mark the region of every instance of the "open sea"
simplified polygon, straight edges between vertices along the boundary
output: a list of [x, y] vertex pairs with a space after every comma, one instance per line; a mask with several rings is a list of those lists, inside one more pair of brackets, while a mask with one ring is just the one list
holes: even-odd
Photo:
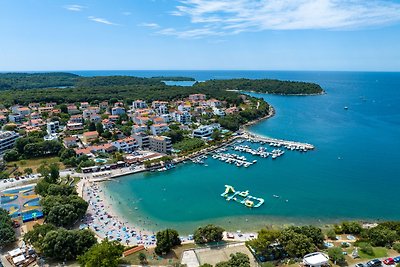
[[[208, 166], [187, 163], [167, 172], [137, 174], [102, 184], [118, 211], [127, 219], [151, 231], [171, 227], [185, 234], [192, 232], [196, 227], [209, 223], [218, 224], [230, 230], [256, 230], [263, 226], [271, 224], [324, 224], [350, 219], [369, 220], [400, 220], [400, 73], [366, 72], [300, 72], [278, 71], [74, 71], [82, 76], [104, 75], [130, 75], [146, 77], [157, 76], [188, 76], [200, 81], [211, 79], [246, 78], [267, 78], [313, 82], [320, 84], [328, 94], [317, 96], [281, 96], [257, 94], [251, 94], [263, 98], [275, 108], [277, 115], [249, 128], [252, 132], [266, 136], [310, 143], [316, 146], [316, 150], [305, 153], [289, 151], [276, 160], [259, 158], [244, 154], [249, 159], [258, 159], [257, 163], [248, 168], [238, 167], [209, 158], [205, 161]], [[251, 195], [265, 199], [264, 205], [257, 209], [249, 209], [237, 203], [225, 201], [220, 195], [226, 183], [238, 190], [249, 190]], [[261, 145], [251, 144], [256, 147]]]

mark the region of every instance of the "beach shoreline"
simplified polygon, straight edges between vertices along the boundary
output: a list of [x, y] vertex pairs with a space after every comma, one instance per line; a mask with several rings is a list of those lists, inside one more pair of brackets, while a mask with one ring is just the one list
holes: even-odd
[[[141, 172], [145, 172], [149, 170], [143, 169], [133, 170], [129, 168], [125, 168], [125, 171], [121, 169], [114, 174], [106, 175], [103, 177], [89, 179], [89, 176], [83, 175], [77, 186], [79, 195], [89, 203], [87, 215], [93, 215], [92, 212], [99, 211], [99, 207], [94, 203], [88, 194], [88, 188], [93, 195], [94, 192], [100, 197], [104, 210], [107, 210], [107, 214], [111, 215], [113, 219], [119, 222], [119, 226], [122, 225], [130, 229], [135, 229], [135, 231], [140, 231], [141, 235], [150, 236], [154, 236], [155, 232], [150, 229], [147, 229], [134, 223], [125, 216], [125, 214], [116, 207], [116, 203], [113, 201], [111, 196], [105, 193], [106, 190], [103, 182], [110, 182], [119, 177], [130, 175]], [[184, 163], [187, 160], [196, 157], [200, 155], [209, 153], [222, 147], [228, 146], [237, 139], [244, 137], [240, 136], [235, 136], [223, 143], [214, 147], [209, 147], [191, 154], [183, 158], [177, 159], [176, 164]], [[240, 131], [249, 132], [246, 128], [248, 126], [253, 125], [270, 118], [275, 115], [275, 110], [271, 105], [268, 114], [268, 115], [253, 121], [247, 123], [241, 126]], [[96, 234], [99, 239], [104, 239], [106, 236], [95, 229], [93, 225], [88, 225]], [[182, 242], [192, 242], [186, 237], [182, 237]], [[245, 235], [254, 235], [254, 232], [246, 232]], [[144, 244], [148, 246], [154, 246], [156, 242], [151, 242], [154, 244]], [[97, 220], [98, 224], [101, 221]]]

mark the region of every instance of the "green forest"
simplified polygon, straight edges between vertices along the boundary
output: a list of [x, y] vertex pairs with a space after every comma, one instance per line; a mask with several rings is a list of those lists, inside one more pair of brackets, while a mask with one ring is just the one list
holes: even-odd
[[44, 88], [57, 87], [63, 87], [74, 86], [78, 80], [79, 76], [74, 74], [68, 73], [55, 72], [53, 73], [0, 73], [0, 90], [26, 89]]
[[193, 80], [192, 78], [182, 77], [164, 77], [144, 78], [128, 76], [107, 76], [83, 77], [67, 73], [40, 73], [34, 74], [18, 73], [9, 73], [7, 74], [0, 74], [0, 94], [1, 104], [8, 106], [15, 104], [21, 104], [25, 105], [33, 101], [38, 102], [53, 101], [59, 103], [86, 101], [95, 101], [110, 100], [110, 97], [128, 102], [138, 99], [142, 99], [147, 101], [160, 100], [169, 100], [180, 99], [194, 93], [201, 93], [205, 94], [209, 97], [216, 98], [233, 103], [238, 99], [238, 93], [231, 90], [248, 91], [252, 91], [264, 93], [283, 94], [316, 94], [324, 92], [318, 84], [299, 82], [283, 81], [263, 79], [259, 80], [240, 79], [224, 80], [212, 80], [195, 84], [189, 87], [165, 85], [162, 81], [167, 80], [181, 81], [184, 80]]

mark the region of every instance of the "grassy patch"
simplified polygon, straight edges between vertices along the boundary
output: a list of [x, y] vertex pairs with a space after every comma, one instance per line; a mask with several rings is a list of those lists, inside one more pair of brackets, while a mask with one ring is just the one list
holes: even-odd
[[359, 255], [361, 259], [369, 259], [380, 258], [387, 257], [388, 255], [388, 249], [384, 247], [373, 247], [373, 255], [369, 255], [359, 250]]
[[184, 244], [173, 249], [169, 254], [162, 257], [156, 255], [153, 248], [146, 249], [123, 258], [123, 261], [129, 264], [134, 265], [140, 265], [139, 256], [140, 253], [144, 253], [146, 256], [148, 266], [149, 265], [165, 266], [169, 266], [174, 264], [176, 263], [180, 263], [180, 261], [183, 251], [187, 250], [188, 249], [194, 248], [197, 246], [194, 244]]
[[180, 150], [183, 152], [189, 152], [202, 149], [202, 148], [206, 147], [206, 144], [202, 139], [198, 138], [192, 138], [188, 139], [185, 139], [173, 145], [174, 149], [179, 150]]
[[38, 168], [43, 164], [59, 163], [60, 170], [65, 169], [65, 166], [60, 161], [59, 157], [47, 157], [43, 158], [39, 158], [31, 159], [21, 160], [14, 162], [9, 162], [7, 165], [7, 171], [12, 171], [10, 170], [14, 169], [14, 164], [16, 164], [19, 172], [23, 173], [24, 169], [29, 168], [33, 169], [34, 174]]

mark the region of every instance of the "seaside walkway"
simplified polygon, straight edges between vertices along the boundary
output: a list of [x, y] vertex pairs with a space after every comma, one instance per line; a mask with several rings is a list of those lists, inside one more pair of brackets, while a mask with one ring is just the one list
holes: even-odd
[[243, 138], [251, 139], [268, 143], [277, 143], [286, 146], [299, 146], [303, 147], [308, 150], [312, 150], [315, 148], [312, 144], [286, 140], [273, 138], [260, 136], [249, 132], [245, 132], [245, 133], [243, 136]]

